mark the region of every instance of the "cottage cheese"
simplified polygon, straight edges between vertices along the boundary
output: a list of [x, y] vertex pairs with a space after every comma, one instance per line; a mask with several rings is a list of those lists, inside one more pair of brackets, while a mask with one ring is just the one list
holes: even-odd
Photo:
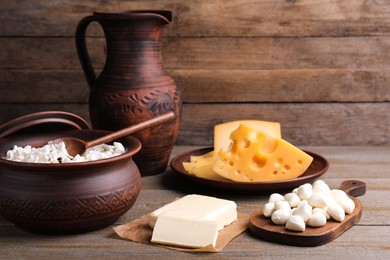
[[64, 142], [55, 144], [55, 143], [50, 142], [44, 146], [39, 148], [35, 148], [31, 146], [19, 147], [15, 145], [11, 150], [7, 151], [6, 155], [3, 159], [14, 161], [36, 163], [64, 163], [83, 162], [96, 160], [108, 158], [116, 156], [125, 153], [125, 149], [123, 145], [119, 142], [114, 142], [113, 145], [103, 144], [93, 147], [89, 149], [82, 155], [77, 155], [73, 157], [68, 154]]

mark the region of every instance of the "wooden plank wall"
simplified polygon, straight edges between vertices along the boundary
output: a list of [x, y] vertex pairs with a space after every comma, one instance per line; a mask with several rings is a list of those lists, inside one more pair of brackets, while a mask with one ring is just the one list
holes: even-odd
[[[88, 88], [78, 60], [74, 43], [74, 31], [79, 20], [95, 11], [105, 11], [143, 9], [168, 9], [174, 12], [174, 22], [165, 28], [163, 39], [163, 54], [165, 66], [173, 76], [182, 92], [184, 100], [182, 125], [177, 145], [212, 145], [213, 124], [238, 119], [258, 119], [281, 122], [285, 139], [297, 145], [390, 145], [390, 2], [365, 0], [255, 0], [251, 1], [237, 0], [184, 0], [134, 1], [24, 0], [16, 1], [0, 0], [0, 123], [31, 112], [46, 110], [63, 110], [72, 112], [88, 119]], [[92, 25], [88, 32], [88, 46], [95, 68], [99, 71], [104, 64], [104, 38], [98, 25]]]

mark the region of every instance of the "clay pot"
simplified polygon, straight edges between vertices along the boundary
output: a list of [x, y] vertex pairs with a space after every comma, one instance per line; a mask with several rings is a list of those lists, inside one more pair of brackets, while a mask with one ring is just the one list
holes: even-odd
[[[126, 147], [126, 152], [119, 156], [101, 160], [77, 163], [57, 164], [29, 163], [9, 161], [4, 159], [0, 159], [0, 214], [5, 218], [20, 227], [28, 230], [46, 233], [71, 233], [89, 231], [104, 227], [111, 224], [131, 208], [136, 200], [141, 188], [141, 177], [138, 169], [132, 158], [141, 148], [140, 142], [131, 136], [118, 140]], [[15, 145], [21, 146], [30, 145], [38, 147], [45, 145], [49, 141], [59, 137], [68, 136], [79, 138], [83, 140], [90, 140], [103, 135], [108, 131], [82, 129], [59, 132], [43, 133], [28, 133], [5, 137], [0, 139], [0, 157], [4, 157], [7, 150], [11, 149]]]
[[[142, 176], [152, 175], [161, 173], [166, 169], [170, 155], [178, 134], [181, 115], [181, 105], [182, 101], [180, 92], [173, 79], [163, 67], [161, 37], [164, 26], [172, 22], [172, 12], [163, 10], [144, 10], [142, 11], [132, 11], [105, 13], [95, 13], [82, 19], [76, 29], [75, 35], [77, 52], [90, 90], [89, 103], [90, 118], [94, 129], [100, 129], [114, 131], [153, 118], [166, 112], [172, 111], [177, 115], [176, 119], [152, 128], [138, 132], [134, 136], [142, 142], [142, 150], [133, 158], [140, 170]], [[86, 30], [91, 22], [97, 22], [103, 29], [106, 41], [107, 51], [106, 62], [100, 75], [96, 75], [91, 63], [86, 44]]]

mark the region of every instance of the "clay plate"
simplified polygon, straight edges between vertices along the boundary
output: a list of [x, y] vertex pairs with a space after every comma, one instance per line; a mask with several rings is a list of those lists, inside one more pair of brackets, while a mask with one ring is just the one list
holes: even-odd
[[227, 180], [214, 180], [198, 177], [187, 173], [181, 163], [190, 161], [190, 156], [197, 156], [205, 154], [213, 150], [213, 147], [207, 147], [186, 152], [179, 155], [172, 159], [170, 165], [174, 173], [182, 177], [188, 181], [215, 188], [251, 192], [255, 191], [258, 192], [264, 192], [279, 191], [294, 188], [304, 183], [311, 182], [325, 173], [329, 167], [329, 162], [323, 157], [310, 151], [304, 151], [314, 158], [312, 163], [306, 171], [302, 175], [297, 178], [286, 180], [267, 182], [235, 182]]

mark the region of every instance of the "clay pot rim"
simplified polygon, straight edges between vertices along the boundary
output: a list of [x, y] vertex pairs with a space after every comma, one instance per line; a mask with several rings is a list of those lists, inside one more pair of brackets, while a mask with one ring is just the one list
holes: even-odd
[[0, 139], [14, 134], [18, 131], [33, 126], [50, 123], [54, 124], [58, 124], [60, 130], [60, 125], [69, 126], [75, 129], [91, 129], [88, 123], [81, 117], [75, 114], [69, 112], [56, 110], [52, 110], [48, 111], [44, 111], [36, 112], [24, 115], [13, 119], [0, 125]]
[[138, 19], [143, 17], [147, 17], [150, 18], [151, 15], [159, 18], [163, 20], [168, 24], [172, 23], [173, 19], [172, 14], [172, 12], [168, 10], [164, 10], [155, 9], [151, 10], [126, 10], [122, 11], [102, 12], [93, 12], [93, 16], [100, 18], [109, 19], [133, 19], [131, 18]]
[[[136, 138], [131, 136], [127, 136], [123, 138], [129, 140], [129, 145], [124, 145], [126, 152], [120, 155], [108, 158], [97, 160], [83, 162], [65, 163], [39, 163], [23, 162], [7, 160], [0, 157], [0, 165], [19, 169], [30, 170], [31, 168], [31, 174], [38, 170], [42, 169], [48, 170], [55, 169], [59, 171], [67, 171], [71, 169], [77, 168], [81, 168], [101, 166], [109, 165], [117, 163], [121, 161], [131, 159], [141, 148], [141, 142]], [[92, 131], [96, 131], [96, 130], [89, 130]], [[102, 130], [97, 130], [98, 132]]]

